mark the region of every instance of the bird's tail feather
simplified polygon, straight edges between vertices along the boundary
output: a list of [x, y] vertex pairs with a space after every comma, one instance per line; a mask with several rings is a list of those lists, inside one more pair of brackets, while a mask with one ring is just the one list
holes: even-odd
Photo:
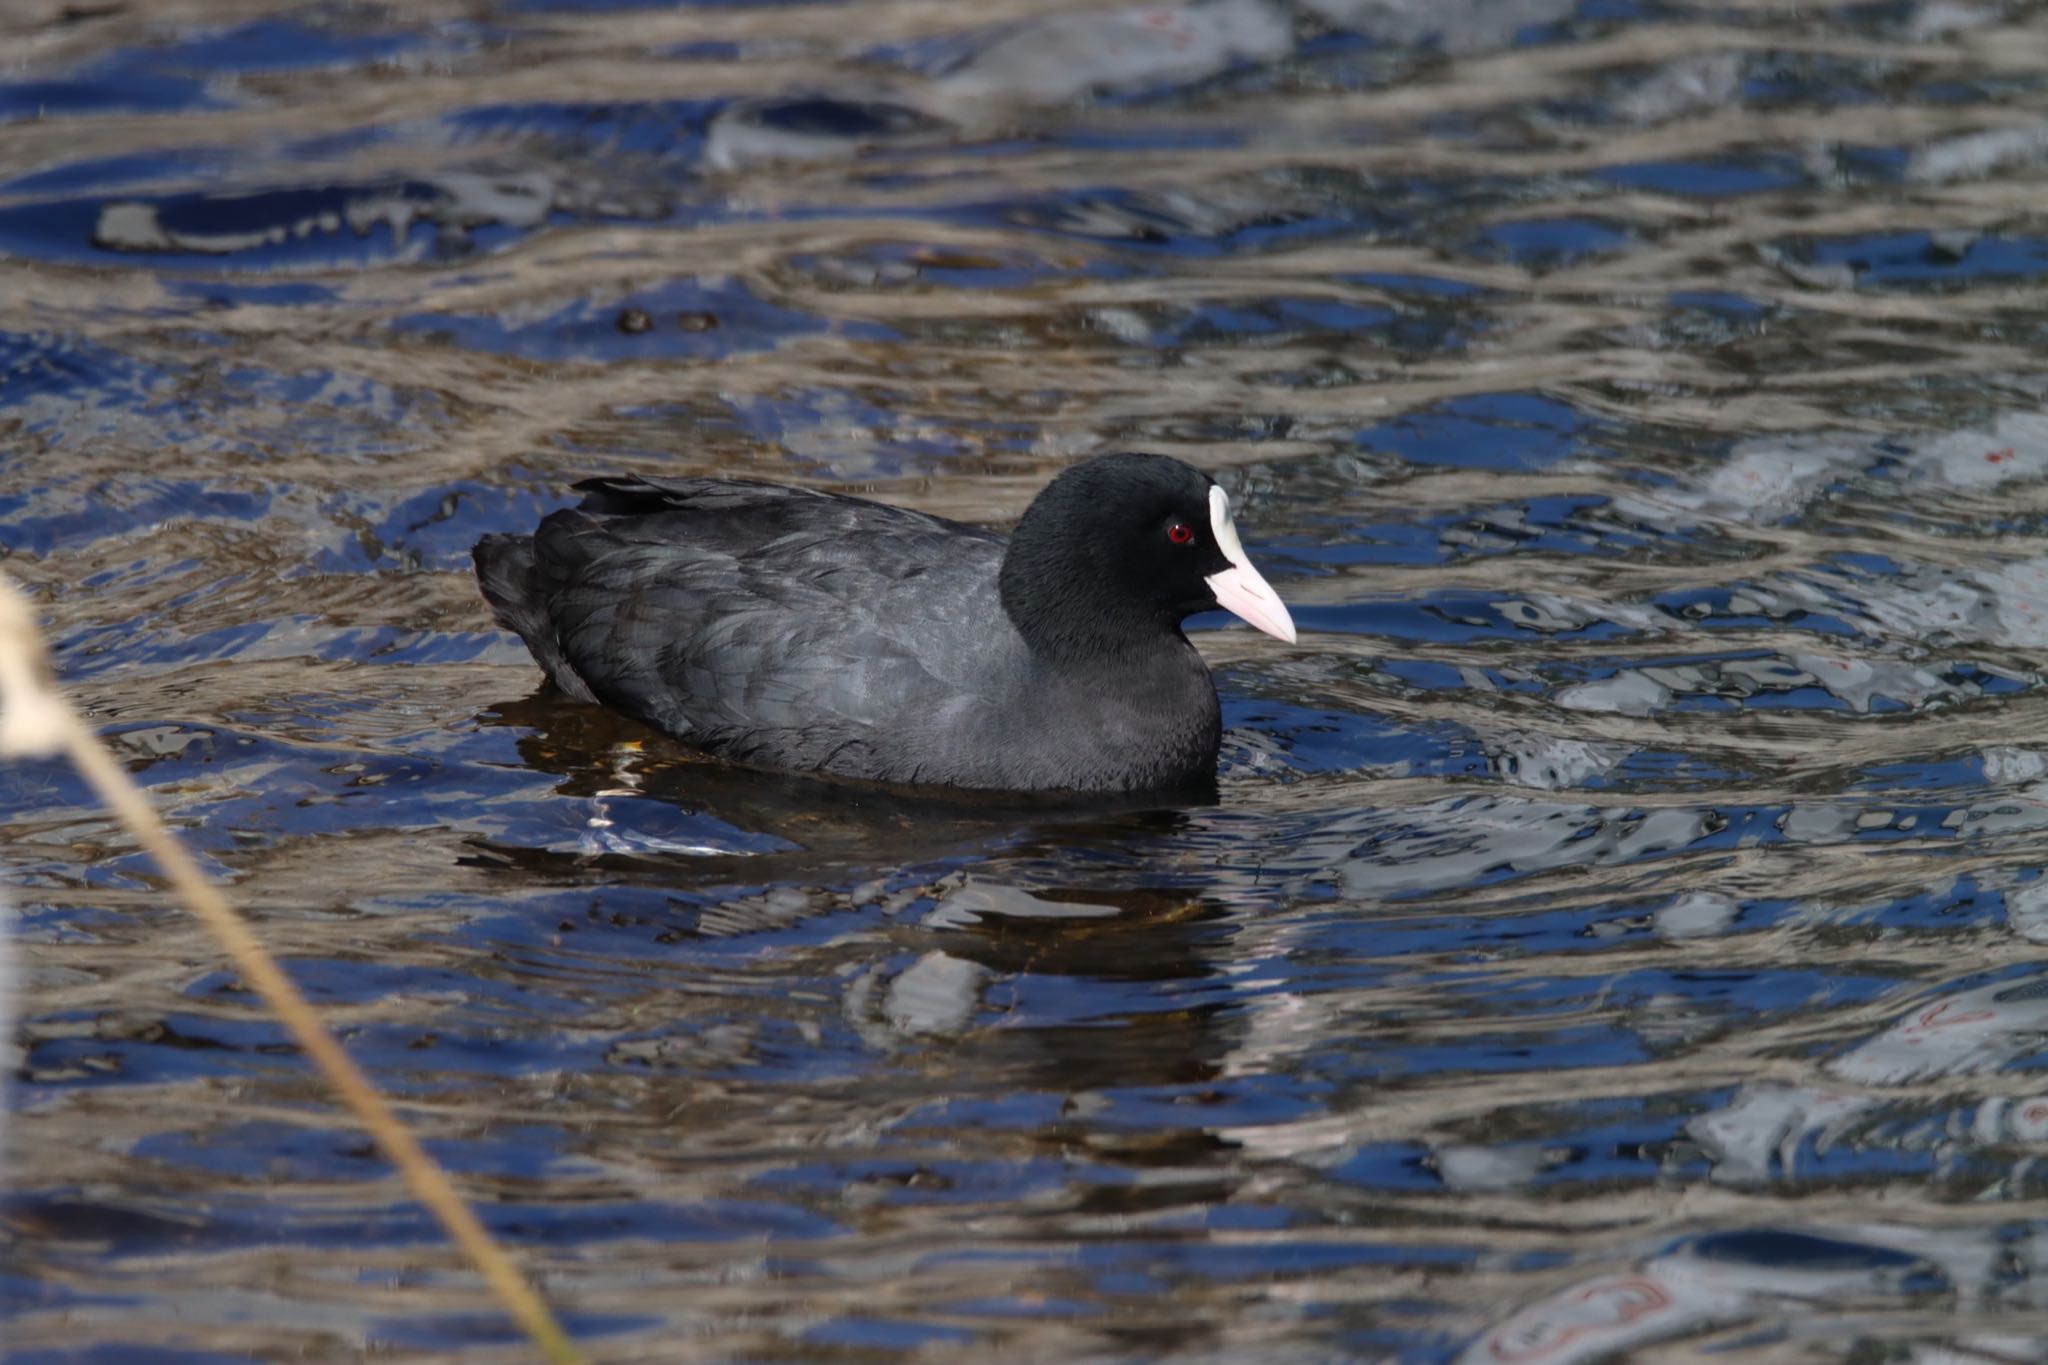
[[552, 683], [566, 695], [577, 701], [595, 702], [593, 694], [562, 653], [539, 590], [532, 536], [492, 533], [479, 540], [472, 551], [480, 590], [496, 621], [520, 636]]

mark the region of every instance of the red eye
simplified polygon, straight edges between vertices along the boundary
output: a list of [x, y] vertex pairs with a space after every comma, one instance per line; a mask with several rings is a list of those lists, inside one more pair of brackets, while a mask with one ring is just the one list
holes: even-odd
[[1170, 541], [1177, 545], [1185, 545], [1191, 543], [1194, 538], [1194, 531], [1186, 523], [1174, 523], [1169, 528], [1167, 534]]

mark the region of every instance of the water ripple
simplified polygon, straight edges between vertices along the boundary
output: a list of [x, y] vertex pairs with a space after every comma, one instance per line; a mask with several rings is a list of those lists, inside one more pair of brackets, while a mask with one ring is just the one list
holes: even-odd
[[[1814, 11], [1558, 0], [1216, 0], [1141, 8], [531, 0], [450, 21], [278, 2], [9, 18], [0, 151], [0, 548], [50, 624], [60, 668], [107, 736], [599, 1355], [627, 1358], [1593, 1361], [1632, 1351], [2020, 1360], [2048, 1352], [2041, 1196], [2048, 775], [2037, 653], [2048, 638], [2048, 255], [2030, 217], [2048, 164], [2048, 44], [2029, 8], [1935, 1]], [[467, 580], [476, 536], [529, 527], [588, 474], [720, 472], [800, 480], [1000, 522], [1072, 458], [1127, 446], [1173, 451], [1216, 472], [1304, 631], [1293, 648], [1199, 619], [1226, 709], [1221, 803], [1196, 809], [1055, 811], [886, 797], [711, 765], [639, 727], [549, 697]], [[19, 890], [27, 975], [0, 1291], [23, 1360], [203, 1360], [495, 1349], [508, 1332], [207, 941], [159, 902], [155, 872], [58, 764], [0, 771], [0, 843]]]

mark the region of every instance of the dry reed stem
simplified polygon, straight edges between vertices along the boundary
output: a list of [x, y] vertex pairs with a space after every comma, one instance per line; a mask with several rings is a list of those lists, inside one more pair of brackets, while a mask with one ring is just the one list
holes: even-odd
[[320, 1022], [315, 1012], [222, 894], [206, 880], [191, 856], [168, 830], [140, 788], [54, 686], [44, 642], [26, 599], [8, 577], [0, 574], [0, 757], [64, 754], [166, 874], [179, 900], [217, 936], [243, 979], [253, 987], [382, 1148], [416, 1195], [474, 1264], [505, 1308], [547, 1359], [560, 1365], [580, 1365], [583, 1357], [502, 1248], [491, 1237], [444, 1172]]

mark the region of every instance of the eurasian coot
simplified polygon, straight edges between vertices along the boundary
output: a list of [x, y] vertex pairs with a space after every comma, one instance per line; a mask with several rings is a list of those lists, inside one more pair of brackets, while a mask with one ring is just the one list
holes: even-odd
[[1011, 535], [858, 498], [753, 481], [616, 477], [581, 481], [582, 504], [547, 516], [533, 535], [486, 535], [473, 550], [482, 592], [498, 621], [519, 634], [561, 692], [619, 710], [707, 751], [744, 763], [889, 782], [1007, 791], [1154, 792], [1213, 781], [1221, 713], [1207, 667], [1178, 627], [1187, 615], [1220, 606], [1289, 643], [1296, 633], [1286, 608], [1243, 553], [1224, 490], [1191, 466], [1167, 456], [1117, 453], [1067, 468], [1035, 498]]

